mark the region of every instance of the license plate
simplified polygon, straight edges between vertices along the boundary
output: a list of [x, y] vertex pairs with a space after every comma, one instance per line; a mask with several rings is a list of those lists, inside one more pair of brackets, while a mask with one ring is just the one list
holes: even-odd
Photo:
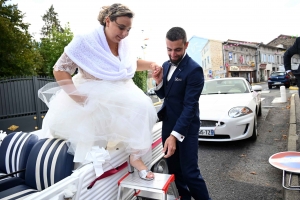
[[275, 82], [274, 84], [276, 85], [281, 84], [283, 83], [279, 82]]
[[214, 130], [209, 129], [211, 130], [202, 129], [200, 130], [199, 131], [199, 135], [204, 136], [214, 136]]

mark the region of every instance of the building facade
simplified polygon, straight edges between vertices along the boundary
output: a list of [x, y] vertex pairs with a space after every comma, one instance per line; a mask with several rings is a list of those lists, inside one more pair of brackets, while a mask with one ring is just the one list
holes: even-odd
[[257, 43], [253, 43], [242, 41], [233, 40], [229, 40], [225, 42], [223, 42], [223, 57], [227, 73], [227, 77], [242, 77], [246, 78], [249, 82], [256, 82], [256, 60], [255, 60], [257, 53]]
[[279, 35], [279, 36], [268, 43], [266, 45], [270, 46], [284, 48], [282, 49], [287, 49], [293, 45], [295, 41], [297, 36], [283, 35]]
[[[204, 73], [205, 79], [229, 77], [243, 77], [251, 82], [256, 82], [267, 81], [273, 71], [284, 71], [284, 63], [283, 56], [287, 48], [288, 48], [294, 44], [296, 37], [285, 35], [280, 35], [279, 37], [274, 39], [267, 44], [235, 40], [228, 40], [224, 42], [193, 36], [189, 41], [187, 52], [196, 62], [202, 66]], [[297, 69], [300, 63], [300, 58], [298, 54], [292, 57], [292, 69]]]
[[257, 50], [258, 54], [256, 59], [257, 61], [257, 67], [258, 71], [257, 76], [257, 82], [263, 81], [267, 81], [272, 71], [281, 71], [284, 69], [283, 62], [283, 55], [285, 51], [285, 49], [278, 47], [267, 45], [261, 43], [261, 44], [258, 45]]
[[226, 72], [225, 67], [223, 61], [222, 42], [221, 41], [213, 40], [208, 40], [201, 52], [202, 60], [202, 66], [204, 71], [204, 75], [206, 79], [217, 78], [222, 78], [226, 77]]
[[[281, 51], [280, 55], [278, 55], [281, 60], [281, 64], [279, 68], [282, 70], [284, 70], [283, 56], [284, 52], [294, 44], [298, 35], [297, 36], [285, 35], [279, 35], [278, 37], [274, 39], [266, 45], [271, 46], [277, 47], [281, 49]], [[298, 69], [300, 62], [300, 58], [298, 54], [297, 54], [293, 56], [291, 60], [291, 66], [294, 70]], [[276, 59], [278, 59], [277, 57]]]

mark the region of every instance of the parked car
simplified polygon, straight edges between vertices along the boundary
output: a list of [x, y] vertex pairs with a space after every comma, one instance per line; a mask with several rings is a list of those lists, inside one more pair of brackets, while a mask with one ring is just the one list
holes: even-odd
[[147, 95], [151, 96], [152, 95], [156, 95], [155, 90], [154, 92], [154, 88], [150, 88], [147, 92]]
[[279, 71], [275, 71], [277, 72], [272, 72], [268, 80], [268, 88], [271, 89], [272, 89], [273, 86], [279, 87], [280, 86], [286, 86], [284, 87], [288, 88], [292, 85], [294, 85], [296, 84], [296, 80], [295, 76], [292, 76], [288, 74], [285, 72]]
[[250, 84], [245, 78], [238, 77], [234, 78], [224, 78], [205, 81], [204, 87], [199, 101], [201, 126], [199, 132], [199, 141], [231, 141], [249, 138], [256, 140], [257, 136], [257, 116], [261, 116], [261, 96], [259, 91], [261, 91], [262, 87], [258, 85], [252, 86]]

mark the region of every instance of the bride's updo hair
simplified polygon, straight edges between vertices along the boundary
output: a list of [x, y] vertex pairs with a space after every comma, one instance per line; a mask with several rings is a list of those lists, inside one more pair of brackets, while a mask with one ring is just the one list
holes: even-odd
[[98, 21], [99, 21], [101, 25], [106, 26], [106, 22], [105, 21], [107, 17], [109, 17], [111, 21], [115, 21], [117, 17], [128, 16], [126, 17], [132, 18], [134, 17], [134, 13], [126, 6], [118, 3], [114, 4], [110, 5], [112, 6], [103, 6], [99, 13], [98, 17]]

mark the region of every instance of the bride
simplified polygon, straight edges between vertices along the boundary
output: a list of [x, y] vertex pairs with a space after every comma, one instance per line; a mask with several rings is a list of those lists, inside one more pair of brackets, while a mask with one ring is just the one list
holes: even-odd
[[[127, 37], [131, 28], [133, 13], [129, 8], [121, 4], [114, 4], [110, 6], [104, 6], [100, 12], [98, 18], [100, 25], [90, 33], [76, 36], [64, 50], [64, 52], [55, 64], [53, 72], [57, 82], [48, 84], [39, 90], [39, 97], [46, 103], [49, 108], [48, 112], [45, 117], [41, 131], [45, 137], [50, 135], [68, 140], [71, 145], [69, 149], [74, 155], [74, 162], [80, 162], [84, 161], [86, 154], [94, 144], [101, 145], [104, 141], [116, 144], [122, 141], [126, 146], [126, 150], [130, 155], [130, 164], [138, 170], [141, 179], [152, 180], [155, 175], [147, 169], [141, 157], [150, 152], [151, 154], [152, 134], [152, 129], [157, 120], [157, 114], [150, 98], [143, 93], [134, 83], [132, 79], [136, 71], [149, 70], [158, 71], [162, 68], [155, 63], [142, 60], [137, 60], [131, 48]], [[78, 74], [72, 77], [76, 69], [78, 69]]]

